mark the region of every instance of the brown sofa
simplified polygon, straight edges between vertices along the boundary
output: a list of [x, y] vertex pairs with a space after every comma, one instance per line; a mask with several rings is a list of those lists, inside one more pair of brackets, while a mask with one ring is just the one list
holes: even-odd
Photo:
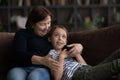
[[[83, 52], [82, 54], [85, 59], [87, 62], [89, 64], [94, 66], [94, 65], [98, 64], [113, 52], [117, 49], [120, 48], [120, 24], [115, 24], [117, 25], [114, 25], [107, 27], [96, 30], [90, 30], [78, 32], [71, 32], [70, 34], [69, 43], [81, 43], [83, 46], [84, 47]], [[14, 35], [14, 33], [4, 32], [0, 32], [0, 80], [5, 80], [7, 71], [15, 65], [15, 63], [12, 46], [12, 42]], [[119, 78], [115, 76], [115, 77], [108, 80], [116, 80], [116, 78]]]

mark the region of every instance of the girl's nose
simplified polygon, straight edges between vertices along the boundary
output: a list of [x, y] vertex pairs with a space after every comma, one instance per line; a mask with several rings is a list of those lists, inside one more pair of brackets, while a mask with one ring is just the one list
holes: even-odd
[[59, 39], [60, 41], [62, 38], [62, 36], [60, 36]]

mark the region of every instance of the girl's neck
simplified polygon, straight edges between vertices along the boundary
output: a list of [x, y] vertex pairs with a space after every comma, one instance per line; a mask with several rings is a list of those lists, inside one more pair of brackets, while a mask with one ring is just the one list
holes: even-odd
[[61, 49], [55, 49], [56, 52], [60, 54], [61, 53]]

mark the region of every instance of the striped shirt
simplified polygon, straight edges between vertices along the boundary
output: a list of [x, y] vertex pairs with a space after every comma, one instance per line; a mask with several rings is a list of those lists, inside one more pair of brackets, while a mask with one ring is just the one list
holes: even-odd
[[[63, 72], [62, 79], [60, 80], [72, 80], [72, 77], [74, 73], [78, 68], [84, 66], [82, 65], [87, 65], [85, 64], [84, 64], [77, 62], [74, 58], [70, 57], [68, 57], [64, 59]], [[50, 50], [49, 54], [53, 56], [51, 57], [56, 60], [58, 60], [59, 54], [54, 50]]]

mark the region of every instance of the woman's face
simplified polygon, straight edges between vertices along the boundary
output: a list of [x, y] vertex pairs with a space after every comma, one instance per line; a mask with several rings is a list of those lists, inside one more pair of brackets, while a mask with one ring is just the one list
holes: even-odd
[[61, 50], [64, 46], [65, 45], [67, 44], [67, 35], [66, 31], [61, 28], [56, 28], [53, 33], [49, 40], [50, 40], [55, 50]]
[[44, 36], [45, 35], [49, 32], [51, 25], [51, 16], [48, 15], [43, 21], [40, 21], [34, 24], [33, 29], [35, 33], [36, 34], [40, 36]]

